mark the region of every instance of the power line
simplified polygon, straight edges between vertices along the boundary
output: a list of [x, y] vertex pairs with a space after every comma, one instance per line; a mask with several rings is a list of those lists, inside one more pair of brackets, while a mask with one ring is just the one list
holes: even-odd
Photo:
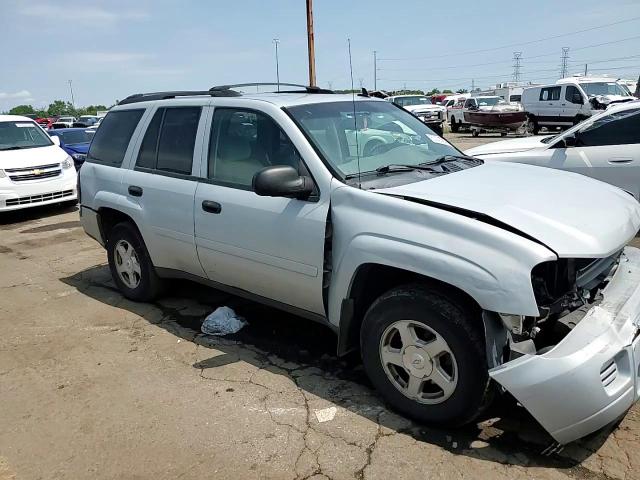
[[378, 59], [381, 60], [389, 61], [406, 60], [431, 59], [480, 53], [488, 52], [520, 46], [528, 45], [554, 39], [561, 38], [591, 31], [633, 21], [639, 20], [640, 16], [625, 19], [610, 23], [579, 30], [542, 38], [525, 42], [521, 42], [497, 47], [461, 52], [453, 52], [434, 56], [424, 57], [394, 58]]

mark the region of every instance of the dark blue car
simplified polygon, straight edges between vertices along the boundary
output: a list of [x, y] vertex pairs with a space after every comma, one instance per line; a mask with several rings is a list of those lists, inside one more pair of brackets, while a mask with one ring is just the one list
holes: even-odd
[[62, 129], [50, 130], [47, 132], [51, 137], [56, 136], [60, 138], [60, 147], [68, 153], [73, 159], [77, 171], [84, 162], [92, 139], [95, 132], [94, 130], [83, 128], [64, 128]]

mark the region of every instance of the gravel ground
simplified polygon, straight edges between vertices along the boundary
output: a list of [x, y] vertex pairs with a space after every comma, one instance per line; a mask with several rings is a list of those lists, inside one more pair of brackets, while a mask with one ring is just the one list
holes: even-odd
[[[56, 207], [0, 216], [0, 479], [200, 479], [205, 478], [272, 479], [423, 479], [427, 478], [640, 479], [640, 457], [637, 453], [640, 425], [639, 408], [633, 408], [619, 424], [565, 448], [558, 456], [546, 457], [539, 454], [551, 441], [531, 417], [507, 397], [500, 400], [478, 423], [462, 429], [443, 430], [413, 423], [390, 411], [372, 390], [356, 358], [336, 359], [334, 335], [319, 325], [188, 282], [172, 282], [167, 296], [152, 305], [127, 302], [114, 287], [102, 248], [82, 232], [76, 207]], [[203, 316], [222, 304], [232, 306], [251, 323], [237, 335], [212, 339], [198, 333]], [[471, 138], [470, 134], [446, 135], [463, 149], [500, 137]]]

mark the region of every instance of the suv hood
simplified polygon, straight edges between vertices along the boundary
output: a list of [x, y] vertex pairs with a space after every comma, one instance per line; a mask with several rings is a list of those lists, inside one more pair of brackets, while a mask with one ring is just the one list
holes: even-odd
[[19, 150], [14, 150], [0, 151], [0, 169], [6, 169], [34, 167], [62, 162], [68, 155], [66, 152], [56, 145], [42, 147], [30, 148]]
[[482, 145], [469, 149], [464, 152], [466, 155], [475, 156], [503, 153], [513, 153], [525, 151], [546, 146], [543, 140], [551, 137], [554, 135], [549, 135], [545, 136], [534, 136], [518, 138], [494, 142]]
[[461, 210], [457, 213], [473, 217], [477, 213], [487, 216], [537, 240], [555, 252], [559, 257], [578, 258], [596, 258], [610, 256], [632, 239], [640, 227], [640, 205], [632, 196], [617, 188], [599, 181], [574, 173], [514, 163], [490, 162], [479, 166], [423, 181], [375, 191], [379, 193], [396, 196], [446, 209], [450, 206]]

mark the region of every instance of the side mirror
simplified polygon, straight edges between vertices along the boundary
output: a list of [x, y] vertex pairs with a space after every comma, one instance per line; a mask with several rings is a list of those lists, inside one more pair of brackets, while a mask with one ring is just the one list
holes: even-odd
[[574, 93], [572, 97], [572, 103], [576, 104], [580, 104], [580, 105], [584, 104], [583, 98], [581, 94], [579, 93]]
[[314, 184], [311, 178], [306, 176], [300, 176], [295, 168], [289, 166], [279, 165], [264, 168], [255, 174], [252, 181], [252, 186], [255, 193], [261, 196], [284, 197], [305, 200], [311, 195], [314, 189]]
[[56, 135], [50, 137], [52, 141], [55, 145], [60, 146], [61, 144], [60, 137]]
[[563, 139], [564, 141], [565, 147], [572, 147], [576, 146], [577, 142], [577, 140], [575, 136], [573, 135], [569, 135]]

